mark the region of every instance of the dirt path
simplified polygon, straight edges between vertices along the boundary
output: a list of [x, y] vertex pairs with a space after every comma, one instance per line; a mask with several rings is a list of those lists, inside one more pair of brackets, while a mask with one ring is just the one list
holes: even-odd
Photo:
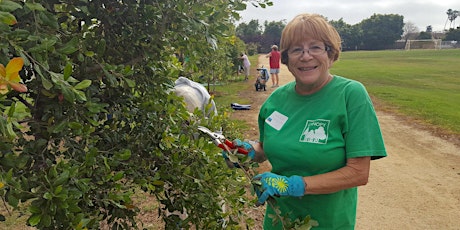
[[[401, 119], [387, 112], [377, 111], [388, 153], [388, 157], [372, 162], [370, 177], [368, 185], [360, 187], [356, 230], [381, 229], [409, 230], [414, 229], [460, 229], [460, 148], [448, 141], [433, 135], [431, 132], [414, 127], [409, 124], [407, 119]], [[267, 91], [256, 92], [253, 86], [256, 73], [252, 73], [253, 77], [248, 83], [248, 90], [242, 93], [242, 97], [249, 98], [253, 109], [244, 111], [237, 111], [232, 115], [236, 118], [246, 120], [251, 124], [251, 131], [246, 134], [247, 139], [257, 139], [258, 135], [257, 126], [257, 120], [258, 110], [265, 99], [273, 90], [270, 78], [267, 86]], [[294, 79], [283, 64], [280, 75], [280, 86]], [[268, 59], [261, 55], [258, 66], [268, 66]]]

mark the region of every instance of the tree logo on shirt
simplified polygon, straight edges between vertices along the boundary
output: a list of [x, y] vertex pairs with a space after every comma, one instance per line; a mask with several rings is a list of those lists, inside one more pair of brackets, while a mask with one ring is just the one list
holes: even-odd
[[302, 142], [314, 143], [319, 144], [327, 144], [329, 126], [330, 120], [318, 119], [316, 120], [307, 120], [305, 127], [302, 133], [299, 141]]

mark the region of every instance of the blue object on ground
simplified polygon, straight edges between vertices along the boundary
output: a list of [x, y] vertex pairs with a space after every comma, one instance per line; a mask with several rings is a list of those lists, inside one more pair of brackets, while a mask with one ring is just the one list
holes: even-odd
[[236, 103], [231, 103], [231, 108], [235, 110], [249, 110], [251, 109], [251, 105], [244, 105]]

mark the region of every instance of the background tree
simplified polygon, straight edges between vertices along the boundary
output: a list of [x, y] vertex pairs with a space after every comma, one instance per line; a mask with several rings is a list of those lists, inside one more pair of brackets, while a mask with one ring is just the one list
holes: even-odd
[[400, 15], [394, 14], [380, 15], [382, 14], [374, 14], [373, 16], [360, 22], [360, 27], [363, 32], [363, 49], [372, 50], [384, 49], [393, 45], [396, 40], [400, 39], [403, 32], [403, 21], [404, 17]]
[[447, 17], [445, 25], [444, 30], [446, 30], [446, 26], [448, 21], [450, 21], [449, 29], [454, 28], [455, 28], [455, 22], [456, 18], [460, 15], [460, 12], [457, 10], [448, 9], [446, 13], [447, 15]]
[[262, 38], [262, 26], [260, 25], [258, 20], [252, 20], [248, 23], [243, 22], [239, 24], [236, 29], [236, 35], [246, 44], [248, 49], [247, 51], [249, 55], [252, 55], [257, 54], [260, 46], [260, 41]]
[[421, 31], [423, 32], [420, 32], [416, 39], [422, 40], [425, 39], [432, 39], [432, 35], [431, 32]]
[[274, 45], [280, 45], [279, 43], [281, 38], [281, 34], [287, 22], [283, 21], [270, 21], [272, 22], [265, 21], [264, 26], [263, 38], [260, 42], [261, 44], [259, 52], [262, 53], [267, 53], [271, 51], [271, 46]]
[[433, 39], [433, 36], [432, 27], [433, 26], [429, 25], [427, 26], [425, 31], [420, 32], [416, 38], [416, 39], [423, 40], [429, 39]]
[[[337, 30], [341, 36], [342, 40], [342, 48], [345, 52], [347, 50], [370, 49], [383, 49], [392, 47], [397, 40], [405, 33], [413, 32], [417, 27], [413, 28], [413, 24], [409, 23], [406, 28], [406, 31], [403, 30], [403, 16], [394, 14], [384, 15], [379, 15], [375, 14], [370, 18], [364, 20], [358, 24], [354, 25], [350, 25], [344, 22], [342, 18], [337, 21], [329, 21]], [[285, 22], [279, 21], [265, 22], [262, 35], [260, 32], [261, 30], [257, 20], [251, 20], [248, 24], [244, 23], [239, 24], [236, 29], [238, 37], [246, 43], [247, 47], [257, 47], [257, 52], [261, 53], [265, 53], [269, 51], [269, 47], [279, 41]]]
[[[225, 168], [220, 156], [211, 153], [216, 149], [205, 139], [195, 139], [197, 124], [206, 125], [212, 129], [222, 127], [228, 135], [232, 136], [232, 124], [222, 115], [203, 120], [203, 113], [196, 111], [196, 116], [190, 116], [179, 98], [169, 92], [175, 79], [182, 74], [193, 78], [203, 75], [222, 78], [231, 67], [235, 43], [232, 21], [238, 19], [237, 11], [245, 9], [247, 3], [264, 4], [265, 0], [243, 1], [197, 0], [186, 1], [178, 0], [161, 1], [147, 0], [106, 1], [44, 0], [26, 1], [16, 0], [2, 0], [0, 4], [0, 63], [5, 64], [14, 57], [20, 57], [25, 61], [20, 75], [29, 90], [24, 93], [11, 91], [0, 97], [0, 193], [8, 204], [29, 215], [28, 224], [41, 229], [98, 229], [102, 220], [115, 229], [137, 228], [136, 217], [139, 211], [132, 197], [141, 190], [154, 195], [159, 203], [159, 210], [167, 228], [182, 228], [213, 229], [237, 225], [241, 210], [244, 189], [241, 183], [230, 178], [237, 176], [236, 172]], [[166, 215], [176, 211], [188, 217], [184, 221], [178, 214]], [[223, 199], [228, 207], [226, 214], [221, 208]]]
[[450, 29], [446, 34], [446, 36], [444, 40], [449, 41], [458, 41], [456, 42], [460, 41], [460, 29]]
[[329, 22], [336, 28], [342, 39], [342, 48], [344, 51], [351, 50], [355, 50], [359, 48], [361, 46], [362, 42], [362, 35], [363, 33], [358, 25], [350, 25], [345, 22], [344, 22], [342, 18], [341, 18], [337, 21], [333, 20]]

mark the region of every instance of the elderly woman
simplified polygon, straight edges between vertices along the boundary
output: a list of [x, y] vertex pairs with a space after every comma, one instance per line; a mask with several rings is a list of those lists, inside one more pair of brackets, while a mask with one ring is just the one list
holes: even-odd
[[[302, 220], [308, 215], [320, 224], [313, 229], [354, 229], [356, 216], [357, 198], [357, 187], [367, 184], [371, 160], [386, 157], [386, 152], [378, 121], [371, 101], [365, 88], [361, 83], [330, 73], [330, 68], [338, 58], [341, 50], [341, 38], [337, 32], [322, 16], [314, 14], [302, 14], [295, 17], [283, 30], [280, 44], [281, 48], [281, 62], [287, 66], [295, 80], [276, 89], [263, 104], [260, 110], [258, 119], [260, 135], [258, 144], [246, 149], [255, 151], [255, 160], [260, 161], [268, 158], [273, 170], [253, 177], [262, 184], [257, 192], [259, 205], [269, 200], [264, 221], [264, 229], [285, 229], [286, 217], [292, 222], [297, 219]], [[281, 215], [275, 215], [275, 209], [279, 209]], [[271, 203], [270, 198], [277, 201]]]

